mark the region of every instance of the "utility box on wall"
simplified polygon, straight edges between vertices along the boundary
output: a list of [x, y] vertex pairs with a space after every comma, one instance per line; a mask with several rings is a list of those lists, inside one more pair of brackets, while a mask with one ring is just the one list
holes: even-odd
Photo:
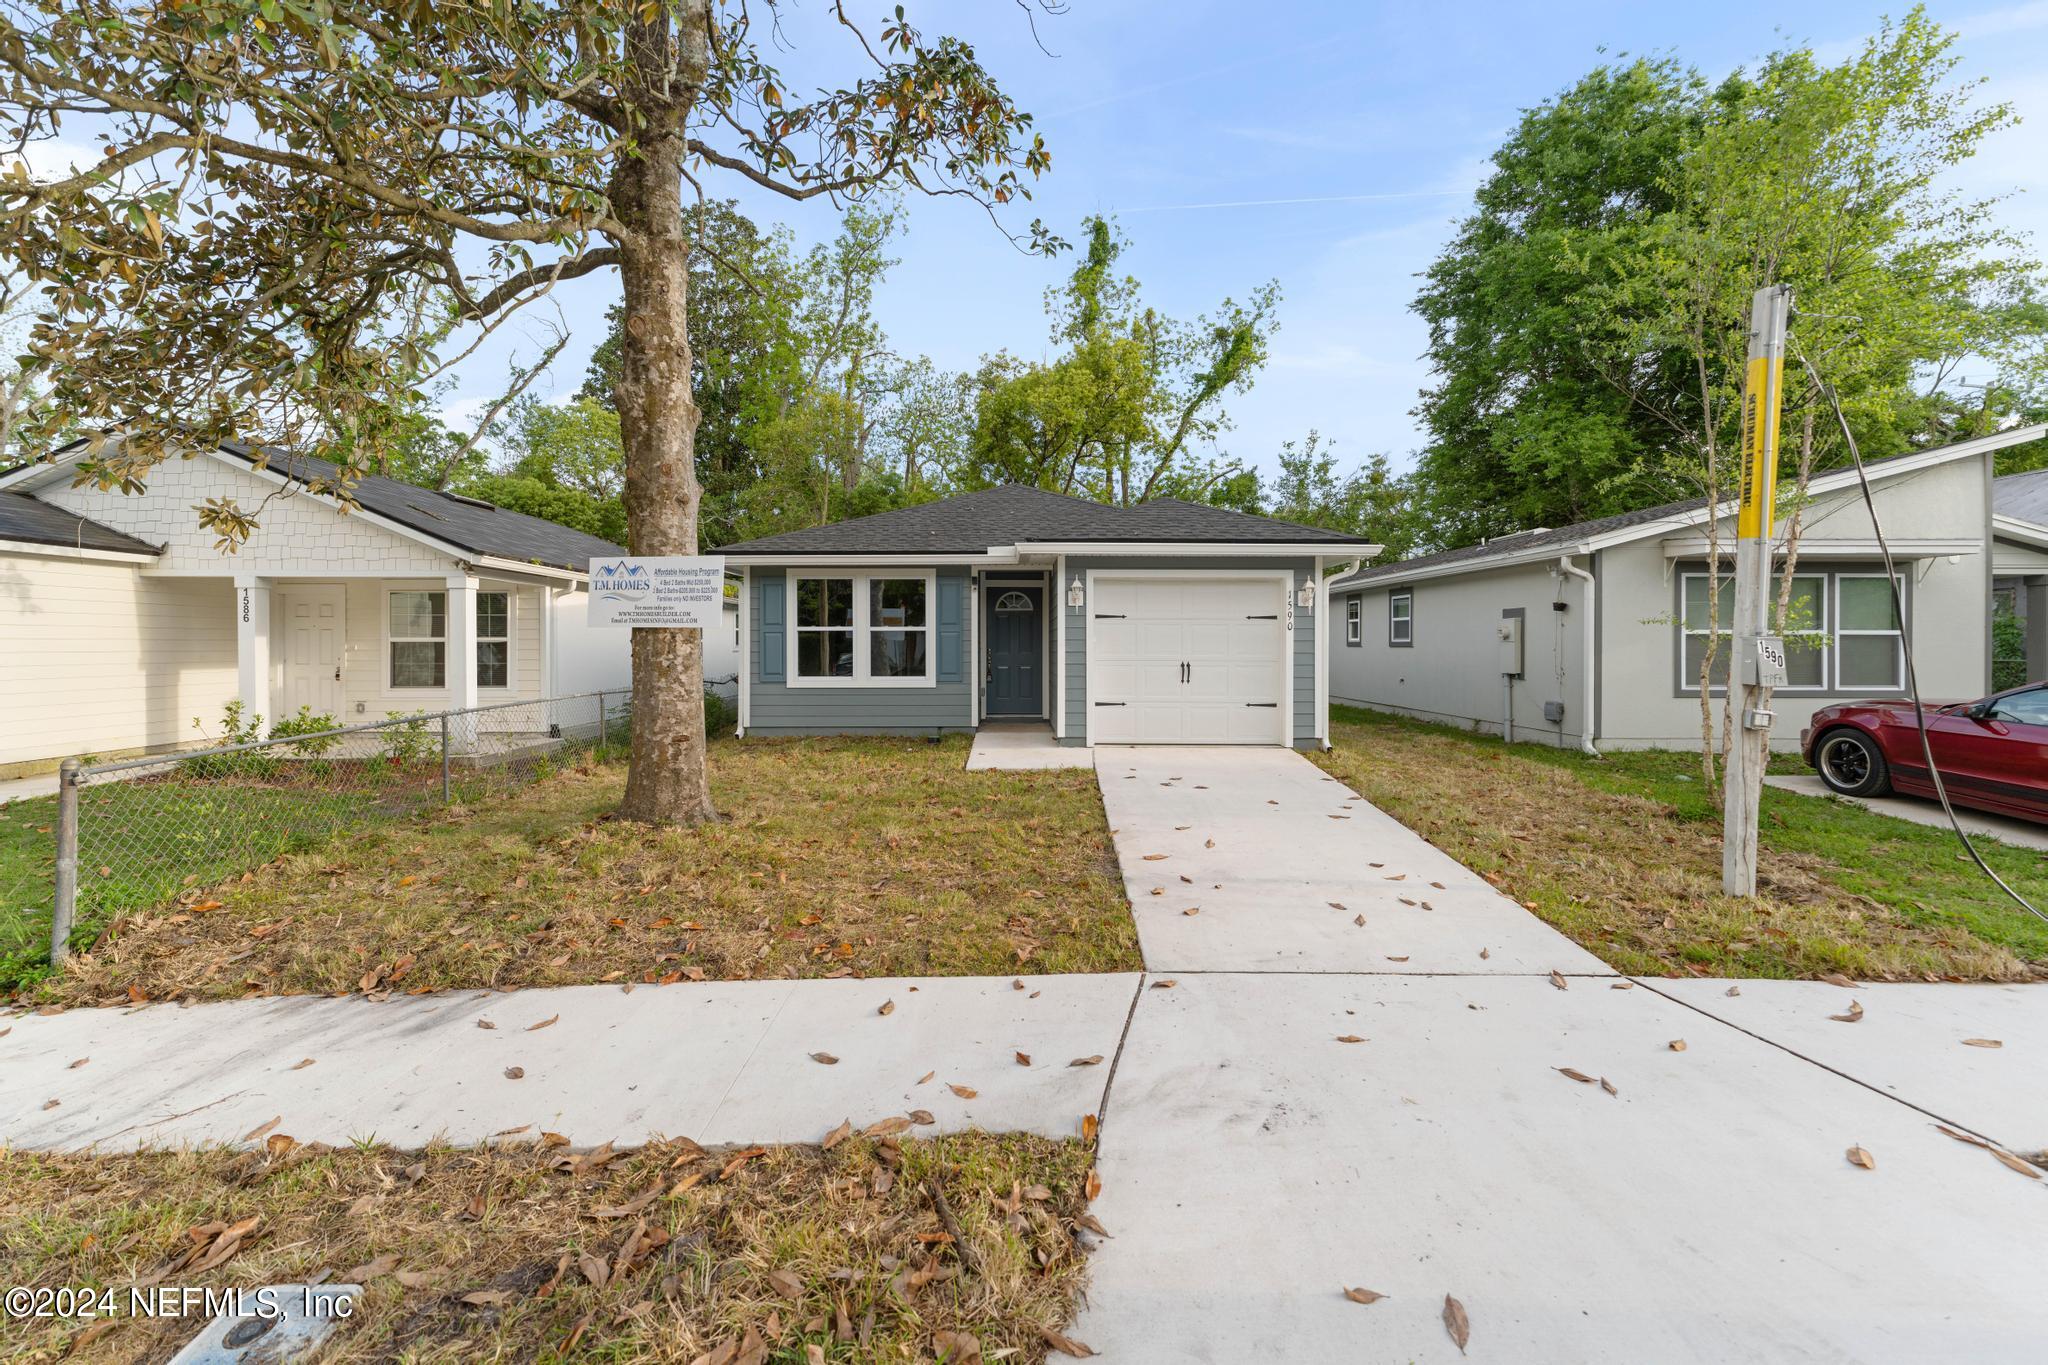
[[1520, 677], [1523, 673], [1524, 650], [1523, 645], [1524, 623], [1522, 608], [1505, 610], [1498, 626], [1499, 654], [1499, 670], [1504, 676]]

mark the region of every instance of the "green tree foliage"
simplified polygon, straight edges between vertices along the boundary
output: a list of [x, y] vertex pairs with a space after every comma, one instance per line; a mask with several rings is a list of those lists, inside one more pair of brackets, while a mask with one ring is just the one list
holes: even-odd
[[1054, 360], [1036, 363], [1001, 353], [985, 360], [979, 375], [967, 487], [1025, 483], [1123, 506], [1166, 495], [1202, 501], [1242, 471], [1227, 456], [1199, 454], [1230, 427], [1221, 401], [1248, 388], [1266, 359], [1279, 299], [1277, 282], [1261, 285], [1243, 305], [1225, 298], [1213, 314], [1184, 321], [1165, 317], [1140, 302], [1138, 281], [1115, 270], [1127, 242], [1105, 218], [1085, 219], [1087, 246], [1065, 286], [1047, 292], [1053, 343], [1065, 349]]
[[1404, 559], [1414, 547], [1417, 531], [1412, 507], [1413, 491], [1410, 481], [1395, 475], [1385, 453], [1373, 453], [1362, 466], [1341, 473], [1332, 445], [1313, 429], [1302, 442], [1286, 441], [1277, 456], [1279, 473], [1258, 510], [1278, 518], [1367, 538], [1384, 545], [1383, 560]]
[[[37, 285], [47, 310], [31, 341], [58, 408], [90, 427], [123, 430], [80, 463], [81, 478], [133, 490], [179, 442], [247, 438], [334, 454], [345, 468], [328, 490], [342, 497], [447, 358], [428, 300], [452, 299], [465, 326], [484, 328], [570, 279], [616, 268], [625, 316], [613, 397], [620, 418], [629, 544], [643, 554], [689, 554], [697, 550], [699, 501], [689, 346], [689, 187], [730, 175], [791, 199], [862, 198], [892, 186], [967, 197], [992, 209], [1022, 196], [1050, 161], [1036, 130], [962, 40], [922, 35], [898, 12], [864, 28], [836, 6], [828, 17], [856, 74], [836, 85], [817, 62], [799, 88], [772, 64], [789, 43], [777, 0], [584, 0], [352, 7], [257, 0], [0, 0], [0, 139], [18, 149], [84, 126], [104, 144], [90, 166], [50, 180], [19, 174], [0, 181], [10, 260]], [[700, 644], [695, 632], [634, 632], [635, 729], [624, 813], [639, 820], [694, 821], [712, 814], [704, 763]], [[258, 511], [220, 498], [199, 513], [231, 548], [253, 529]]]
[[[1473, 215], [1432, 270], [1415, 306], [1429, 324], [1437, 380], [1418, 409], [1430, 433], [1419, 467], [1432, 540], [1444, 545], [1723, 489], [1736, 425], [1750, 294], [1767, 283], [1790, 283], [1796, 298], [1795, 340], [1842, 394], [1865, 454], [1878, 456], [1968, 435], [1978, 422], [1948, 386], [1962, 366], [1984, 367], [2005, 409], [2022, 408], [2041, 387], [2043, 329], [2034, 262], [1995, 218], [1995, 203], [1945, 193], [1940, 178], [2012, 119], [2006, 106], [1978, 104], [1973, 84], [1957, 78], [1950, 36], [1916, 10], [1836, 66], [1793, 48], [1714, 85], [1670, 60], [1601, 68], [1525, 118], [1498, 153]], [[1797, 363], [1787, 369], [1786, 474], [1796, 483], [1847, 456]]]

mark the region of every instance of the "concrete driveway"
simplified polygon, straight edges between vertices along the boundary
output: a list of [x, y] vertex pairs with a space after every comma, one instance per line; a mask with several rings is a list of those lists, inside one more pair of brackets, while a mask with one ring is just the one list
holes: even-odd
[[1097, 773], [1147, 966], [1154, 971], [1277, 971], [1611, 975], [1609, 968], [1416, 834], [1367, 802], [1298, 754], [1275, 748], [1096, 747]]

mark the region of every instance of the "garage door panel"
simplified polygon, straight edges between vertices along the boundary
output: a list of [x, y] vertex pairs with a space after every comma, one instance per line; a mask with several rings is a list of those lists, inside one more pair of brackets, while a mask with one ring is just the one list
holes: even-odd
[[1090, 642], [1092, 701], [1119, 704], [1090, 706], [1091, 740], [1098, 743], [1276, 744], [1288, 742], [1282, 728], [1291, 682], [1283, 621], [1288, 585], [1275, 578], [1101, 578], [1094, 583]]

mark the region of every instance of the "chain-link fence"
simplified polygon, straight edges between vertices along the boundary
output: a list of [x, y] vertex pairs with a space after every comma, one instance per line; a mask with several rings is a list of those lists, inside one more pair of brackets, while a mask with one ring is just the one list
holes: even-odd
[[[632, 693], [618, 690], [410, 716], [309, 734], [98, 764], [65, 762], [54, 820], [56, 859], [47, 935], [53, 961], [87, 942], [120, 913], [156, 905], [194, 887], [211, 885], [354, 828], [402, 819], [428, 807], [474, 802], [523, 785], [593, 751], [625, 751], [630, 737]], [[31, 932], [32, 914], [10, 916], [17, 937]], [[0, 954], [18, 955], [27, 944], [0, 942]]]

